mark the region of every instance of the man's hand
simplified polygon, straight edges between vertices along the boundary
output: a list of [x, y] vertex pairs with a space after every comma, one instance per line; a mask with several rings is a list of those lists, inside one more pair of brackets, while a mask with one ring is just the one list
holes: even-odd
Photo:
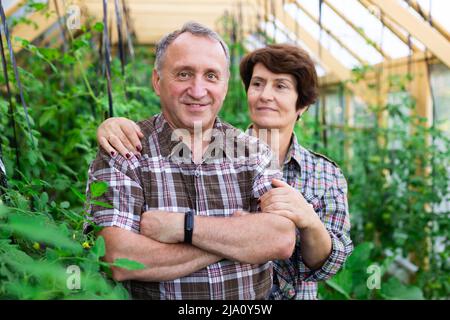
[[304, 198], [302, 194], [283, 181], [277, 179], [273, 179], [272, 184], [275, 188], [265, 193], [260, 199], [261, 209], [263, 212], [277, 214], [283, 216], [294, 222], [298, 229], [305, 229], [317, 226], [317, 223], [321, 223], [319, 216], [315, 212], [311, 204], [308, 203]]
[[140, 151], [142, 150], [142, 146], [140, 140], [144, 137], [138, 125], [134, 122], [128, 119], [120, 117], [106, 119], [100, 126], [97, 131], [97, 140], [101, 147], [114, 157], [119, 152], [124, 157], [128, 159], [135, 155], [140, 157]]
[[141, 216], [140, 228], [141, 234], [152, 239], [160, 242], [169, 244], [172, 243], [179, 243], [184, 241], [184, 221], [185, 215], [181, 213], [169, 212], [165, 211], [153, 210], [144, 212]]

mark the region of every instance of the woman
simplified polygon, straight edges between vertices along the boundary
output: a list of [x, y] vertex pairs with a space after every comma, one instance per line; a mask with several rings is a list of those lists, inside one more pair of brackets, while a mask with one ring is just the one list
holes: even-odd
[[[270, 299], [317, 299], [317, 282], [329, 279], [340, 269], [353, 248], [350, 236], [350, 226], [347, 201], [347, 185], [344, 177], [337, 165], [323, 156], [305, 149], [298, 142], [294, 132], [295, 123], [317, 98], [318, 82], [314, 64], [306, 52], [299, 48], [289, 45], [271, 45], [250, 53], [241, 60], [240, 72], [247, 94], [249, 111], [252, 122], [249, 133], [257, 136], [271, 146], [278, 158], [285, 182], [277, 180], [272, 181], [275, 188], [260, 197], [261, 211], [282, 215], [292, 220], [297, 226], [296, 247], [290, 259], [282, 261], [274, 261], [274, 284]], [[125, 157], [140, 156], [141, 144], [139, 140], [142, 136], [138, 126], [130, 120], [123, 118], [109, 118], [99, 128], [97, 134], [99, 144], [113, 156], [118, 152]], [[267, 137], [278, 137], [277, 141], [271, 141]]]

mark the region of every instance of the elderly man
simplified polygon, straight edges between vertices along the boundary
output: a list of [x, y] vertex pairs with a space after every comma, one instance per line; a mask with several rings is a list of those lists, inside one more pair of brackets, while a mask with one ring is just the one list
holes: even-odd
[[[295, 245], [295, 224], [283, 216], [260, 212], [258, 199], [271, 188], [272, 179], [281, 177], [279, 172], [269, 169], [273, 156], [268, 146], [220, 121], [217, 116], [227, 92], [229, 73], [229, 53], [226, 45], [214, 31], [195, 23], [188, 23], [181, 29], [166, 36], [158, 43], [152, 84], [161, 101], [161, 113], [138, 124], [143, 134], [141, 157], [117, 155], [100, 150], [89, 171], [88, 194], [93, 181], [104, 181], [108, 183], [108, 191], [98, 200], [112, 204], [112, 210], [91, 204], [88, 211], [97, 225], [104, 227], [100, 233], [106, 240], [106, 261], [112, 262], [117, 258], [127, 258], [146, 264], [147, 269], [134, 271], [113, 267], [113, 278], [123, 281], [133, 298], [142, 299], [264, 299], [268, 297], [272, 284], [272, 265], [266, 261], [290, 258]], [[227, 142], [226, 148], [217, 148], [217, 141]], [[234, 214], [243, 211], [257, 214]]]

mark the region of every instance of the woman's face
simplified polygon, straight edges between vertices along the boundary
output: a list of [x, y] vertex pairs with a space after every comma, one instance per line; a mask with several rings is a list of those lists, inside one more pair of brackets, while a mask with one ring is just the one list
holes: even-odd
[[248, 103], [251, 119], [254, 125], [258, 129], [277, 129], [281, 130], [286, 129], [292, 130], [298, 117], [302, 112], [302, 110], [296, 110], [296, 105], [298, 94], [296, 88], [296, 80], [291, 74], [277, 74], [270, 71], [261, 63], [257, 63], [254, 67], [252, 76], [247, 93]]

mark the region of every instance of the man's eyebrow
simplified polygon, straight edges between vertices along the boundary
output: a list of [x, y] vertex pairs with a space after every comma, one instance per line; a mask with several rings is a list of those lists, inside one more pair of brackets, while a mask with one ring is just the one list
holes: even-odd
[[[174, 73], [176, 73], [182, 70], [192, 71], [196, 71], [197, 69], [191, 66], [187, 65], [182, 65], [175, 67], [173, 70]], [[212, 72], [220, 75], [221, 74], [222, 74], [221, 70], [218, 68], [207, 68], [205, 72], [206, 73]]]
[[180, 71], [183, 70], [187, 70], [192, 71], [195, 69], [191, 66], [186, 65], [183, 65], [175, 67], [173, 71], [175, 72], [175, 73]]
[[222, 73], [220, 69], [216, 68], [208, 68], [206, 71], [206, 73], [212, 72], [217, 74], [221, 74]]

